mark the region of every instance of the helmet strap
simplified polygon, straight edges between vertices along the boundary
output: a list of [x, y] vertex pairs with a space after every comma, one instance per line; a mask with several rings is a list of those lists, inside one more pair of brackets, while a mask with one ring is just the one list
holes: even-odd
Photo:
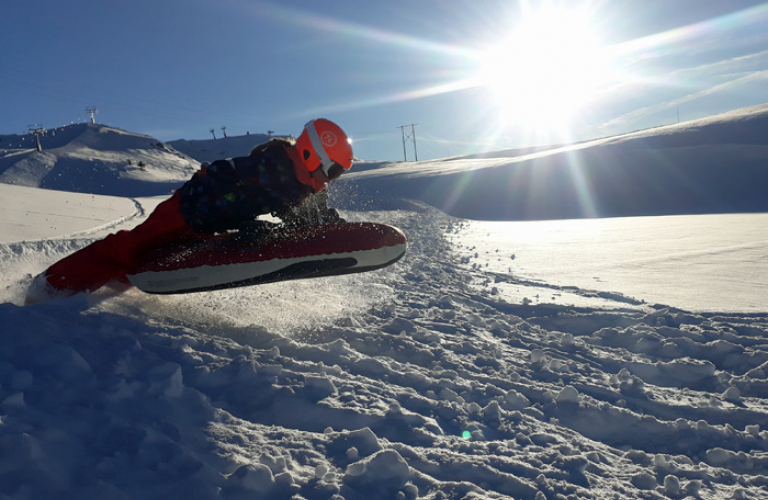
[[314, 123], [316, 120], [310, 120], [305, 126], [312, 146], [321, 162], [320, 168], [328, 168], [332, 163], [332, 161], [328, 155], [320, 138]]

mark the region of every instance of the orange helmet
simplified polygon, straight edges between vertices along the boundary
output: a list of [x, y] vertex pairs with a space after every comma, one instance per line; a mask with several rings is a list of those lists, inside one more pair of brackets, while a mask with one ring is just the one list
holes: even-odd
[[329, 180], [337, 179], [345, 170], [351, 169], [353, 155], [351, 141], [345, 133], [338, 125], [331, 121], [323, 118], [310, 120], [305, 126], [303, 131], [297, 140], [296, 145], [300, 158], [307, 171], [312, 172], [320, 168]]

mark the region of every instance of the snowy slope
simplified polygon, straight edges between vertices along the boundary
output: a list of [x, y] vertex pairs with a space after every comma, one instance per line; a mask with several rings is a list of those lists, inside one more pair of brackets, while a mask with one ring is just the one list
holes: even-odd
[[199, 163], [151, 137], [101, 125], [79, 124], [49, 130], [40, 138], [42, 151], [37, 151], [34, 136], [0, 136], [0, 183], [67, 191], [124, 196], [146, 196], [166, 194], [176, 188], [199, 167]]
[[28, 187], [0, 184], [0, 210], [4, 218], [2, 241], [10, 242], [68, 236], [92, 232], [104, 226], [111, 228], [119, 221], [132, 219], [143, 212], [143, 207], [130, 198], [100, 196], [62, 191], [44, 190]]
[[[392, 267], [372, 273], [185, 296], [161, 297], [111, 290], [20, 308], [24, 278], [104, 233], [138, 224], [161, 198], [120, 199], [61, 194], [68, 209], [45, 231], [39, 224], [62, 201], [47, 191], [6, 186], [0, 193], [40, 208], [37, 212], [3, 205], [0, 217], [0, 314], [3, 342], [0, 352], [0, 495], [10, 498], [90, 498], [451, 499], [650, 499], [655, 498], [768, 499], [768, 312], [694, 312], [643, 302], [606, 289], [519, 278], [515, 246], [497, 248], [506, 262], [500, 267], [476, 248], [490, 243], [474, 222], [451, 217], [416, 200], [396, 200], [397, 193], [380, 190], [389, 175], [404, 177], [410, 168], [418, 179], [448, 174], [431, 166], [396, 165], [359, 173], [353, 180], [360, 193], [352, 202], [337, 192], [336, 201], [358, 207], [343, 214], [353, 220], [380, 220], [403, 227], [411, 242], [407, 256]], [[479, 160], [454, 160], [451, 165], [470, 172]], [[455, 184], [452, 194], [458, 206], [464, 193]], [[517, 300], [506, 292], [517, 288]]]
[[[714, 312], [723, 311], [750, 313], [768, 311], [768, 213], [683, 216], [629, 217], [619, 218], [542, 221], [474, 221], [465, 223], [457, 234], [451, 238], [461, 256], [490, 273], [499, 273], [496, 285], [502, 295], [518, 303], [530, 290], [515, 288], [514, 281], [544, 282], [564, 289], [540, 290], [541, 300], [583, 305], [583, 299], [568, 293], [568, 287], [616, 292], [649, 303], [669, 304], [686, 310]], [[508, 281], [509, 273], [514, 273], [516, 280]]]
[[420, 200], [456, 217], [492, 220], [524, 220], [713, 213], [768, 212], [768, 167], [768, 104], [704, 119], [511, 157], [492, 155], [487, 158], [449, 159], [411, 163], [397, 163], [347, 176], [340, 183], [343, 201], [350, 208], [386, 207], [394, 197]]
[[248, 134], [243, 136], [221, 137], [217, 139], [197, 140], [186, 140], [182, 139], [168, 142], [168, 145], [188, 156], [195, 159], [200, 162], [211, 162], [223, 158], [229, 158], [247, 156], [254, 147], [269, 140], [271, 136], [264, 134]]

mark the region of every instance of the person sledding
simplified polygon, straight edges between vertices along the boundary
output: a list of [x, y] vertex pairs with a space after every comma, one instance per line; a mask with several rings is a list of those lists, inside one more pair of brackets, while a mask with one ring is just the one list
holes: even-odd
[[254, 148], [249, 156], [216, 161], [202, 168], [167, 200], [161, 203], [145, 221], [133, 229], [120, 231], [94, 243], [55, 263], [37, 278], [51, 295], [71, 295], [82, 292], [92, 292], [113, 281], [127, 283], [126, 275], [140, 262], [143, 255], [162, 246], [209, 238], [214, 234], [247, 226], [259, 216], [271, 214], [289, 225], [314, 224], [342, 221], [337, 210], [328, 207], [327, 185], [352, 167], [353, 157], [351, 142], [343, 130], [332, 121], [323, 118], [308, 121], [298, 139], [275, 138]]

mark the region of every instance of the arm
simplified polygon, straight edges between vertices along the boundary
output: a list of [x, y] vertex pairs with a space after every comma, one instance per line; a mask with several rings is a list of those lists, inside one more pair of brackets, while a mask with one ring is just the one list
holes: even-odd
[[346, 222], [340, 215], [338, 210], [328, 207], [328, 190], [326, 189], [308, 197], [298, 205], [290, 207], [286, 210], [276, 215], [281, 218], [286, 225], [305, 225], [329, 223], [339, 223]]

